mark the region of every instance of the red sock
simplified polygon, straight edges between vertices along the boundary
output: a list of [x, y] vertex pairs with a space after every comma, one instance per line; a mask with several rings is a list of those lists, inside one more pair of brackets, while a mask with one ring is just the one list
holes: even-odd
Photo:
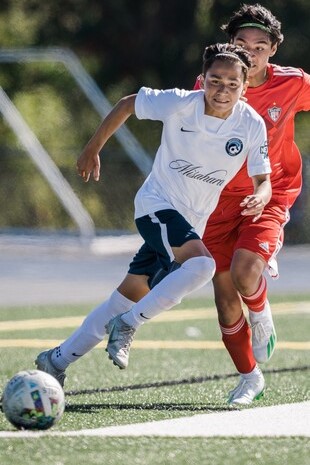
[[238, 321], [232, 325], [225, 325], [220, 323], [220, 327], [222, 334], [222, 340], [232, 359], [239, 373], [250, 373], [255, 368], [256, 364], [252, 350], [251, 339], [251, 330], [243, 314], [242, 314]]
[[257, 312], [262, 311], [265, 305], [265, 303], [267, 299], [267, 283], [266, 278], [262, 275], [261, 281], [257, 290], [253, 295], [247, 297], [242, 295], [241, 296], [241, 297], [243, 301], [251, 311]]

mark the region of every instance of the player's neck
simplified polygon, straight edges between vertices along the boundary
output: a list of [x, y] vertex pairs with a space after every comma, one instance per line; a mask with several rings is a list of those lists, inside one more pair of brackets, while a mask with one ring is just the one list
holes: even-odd
[[268, 77], [268, 69], [267, 67], [263, 69], [263, 70], [251, 77], [250, 75], [249, 80], [249, 87], [257, 87], [263, 84], [267, 81]]

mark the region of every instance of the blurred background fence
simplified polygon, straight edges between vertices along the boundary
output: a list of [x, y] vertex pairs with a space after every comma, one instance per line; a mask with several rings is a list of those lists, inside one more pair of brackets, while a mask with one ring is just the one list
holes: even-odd
[[[193, 0], [187, 3], [174, 0], [137, 0], [133, 1], [97, 0], [56, 0], [45, 4], [38, 0], [11, 0], [0, 3], [0, 55], [7, 57], [0, 62], [0, 86], [43, 149], [51, 158], [60, 179], [64, 179], [81, 208], [90, 219], [90, 234], [136, 232], [133, 220], [133, 198], [149, 169], [160, 138], [161, 123], [129, 120], [126, 129], [110, 141], [102, 155], [102, 177], [99, 183], [84, 184], [76, 174], [76, 158], [110, 107], [122, 96], [135, 92], [142, 85], [163, 88], [175, 87], [192, 88], [201, 67], [201, 55], [206, 44], [227, 40], [219, 28], [241, 4], [237, 1]], [[0, 182], [0, 233], [33, 231], [48, 232], [60, 231], [79, 235], [82, 227], [48, 180], [49, 175], [44, 174], [27, 154], [26, 146], [5, 117], [0, 119], [0, 143], [1, 159]], [[275, 63], [300, 67], [310, 73], [309, 50], [310, 12], [308, 0], [289, 2], [275, 0], [261, 3], [272, 10], [281, 21], [285, 39], [274, 59]], [[310, 243], [310, 161], [309, 114], [299, 114], [296, 120], [296, 140], [303, 154], [304, 166], [304, 185], [302, 193], [291, 211], [291, 220], [286, 229], [287, 243]], [[82, 73], [83, 79], [79, 81], [63, 60], [6, 59], [17, 49], [18, 54], [65, 50]], [[92, 85], [95, 90], [91, 99], [86, 91]]]

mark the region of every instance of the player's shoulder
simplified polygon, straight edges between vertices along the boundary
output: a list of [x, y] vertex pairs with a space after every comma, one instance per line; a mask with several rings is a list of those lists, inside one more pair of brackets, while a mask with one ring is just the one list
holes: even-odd
[[182, 98], [191, 97], [191, 98], [195, 98], [200, 94], [204, 95], [204, 91], [202, 90], [189, 90], [178, 88], [174, 88], [169, 90], [168, 89], [168, 93], [170, 91], [174, 93]]
[[166, 91], [166, 92], [171, 94], [172, 92], [174, 100], [178, 100], [186, 105], [187, 105], [191, 102], [199, 102], [203, 99], [204, 95], [204, 91], [202, 90], [189, 90], [177, 88], [173, 88]]
[[203, 91], [197, 91], [175, 88], [158, 90], [147, 87], [142, 87], [137, 94], [135, 105], [135, 113], [137, 117], [142, 119], [142, 115], [145, 115], [147, 110], [148, 119], [152, 113], [152, 118], [162, 120], [166, 119], [177, 114], [189, 114], [195, 112], [196, 108], [204, 105]]
[[270, 64], [269, 70], [270, 70], [274, 79], [283, 80], [299, 80], [304, 78], [305, 72], [300, 68], [298, 68], [290, 66], [283, 66], [274, 64]]
[[163, 104], [175, 107], [176, 111], [179, 111], [186, 107], [194, 106], [203, 100], [204, 91], [202, 90], [194, 91], [196, 90], [187, 90], [178, 88], [164, 89], [155, 89], [147, 87], [142, 87], [138, 93], [138, 98], [141, 98], [142, 93], [143, 98], [155, 102], [159, 105]]
[[203, 94], [205, 92], [202, 90], [187, 90], [178, 88], [164, 89], [156, 89], [144, 86], [140, 88], [139, 92], [149, 95], [153, 94], [154, 95], [159, 95], [159, 94], [168, 96], [175, 96], [176, 98], [185, 99], [187, 98], [196, 99], [199, 94]]

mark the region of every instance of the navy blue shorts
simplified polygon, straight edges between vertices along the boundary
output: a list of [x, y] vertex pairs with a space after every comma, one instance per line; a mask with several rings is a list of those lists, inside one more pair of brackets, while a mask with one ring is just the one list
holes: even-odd
[[165, 209], [136, 219], [136, 225], [140, 234], [145, 242], [135, 256], [130, 264], [128, 274], [147, 275], [152, 279], [159, 269], [169, 270], [174, 260], [174, 255], [171, 247], [180, 247], [189, 240], [200, 239], [199, 235], [195, 231], [193, 227], [188, 223], [182, 215], [175, 210], [171, 209]]

